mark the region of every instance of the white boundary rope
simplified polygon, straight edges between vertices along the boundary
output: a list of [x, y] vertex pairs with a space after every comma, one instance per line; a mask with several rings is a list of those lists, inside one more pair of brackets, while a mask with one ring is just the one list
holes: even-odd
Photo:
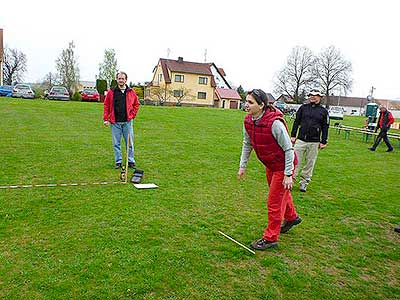
[[62, 187], [79, 186], [98, 185], [102, 185], [121, 184], [125, 184], [125, 182], [94, 182], [90, 183], [66, 183], [46, 184], [31, 184], [25, 185], [27, 184], [14, 185], [10, 185], [0, 186], [0, 189], [10, 189], [27, 188], [46, 187]]
[[226, 234], [221, 231], [217, 231], [226, 238], [235, 243], [246, 250], [255, 255], [256, 254], [255, 251], [252, 250], [242, 244]]

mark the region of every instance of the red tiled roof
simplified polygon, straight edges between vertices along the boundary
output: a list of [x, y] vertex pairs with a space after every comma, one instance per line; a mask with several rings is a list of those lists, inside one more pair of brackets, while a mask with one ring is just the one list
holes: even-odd
[[169, 73], [168, 71], [166, 62], [162, 59], [160, 59], [162, 70], [164, 77], [166, 83], [171, 83], [171, 77], [170, 79]]
[[212, 87], [216, 87], [216, 83], [214, 79], [214, 76], [212, 76], [211, 79], [211, 85]]
[[218, 68], [219, 73], [223, 76], [225, 77], [226, 75], [226, 73], [225, 73], [223, 68]]
[[175, 60], [165, 59], [160, 59], [161, 64], [165, 79], [167, 83], [171, 83], [171, 79], [169, 77], [168, 70], [172, 72], [188, 73], [193, 74], [205, 75], [212, 76], [212, 73], [209, 67], [209, 63], [200, 63]]
[[216, 88], [216, 92], [217, 96], [221, 99], [226, 99], [241, 100], [241, 98], [239, 94], [236, 90], [232, 89], [230, 89]]

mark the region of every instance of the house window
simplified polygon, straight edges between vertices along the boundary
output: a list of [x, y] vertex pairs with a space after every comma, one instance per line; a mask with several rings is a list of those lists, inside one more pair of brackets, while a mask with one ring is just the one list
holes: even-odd
[[184, 75], [175, 75], [175, 82], [184, 82]]
[[148, 97], [150, 96], [150, 91], [151, 90], [147, 89], [145, 91], [145, 96]]
[[177, 98], [182, 97], [183, 97], [183, 90], [175, 90], [173, 91], [174, 97], [179, 97]]
[[206, 77], [199, 77], [199, 84], [202, 84], [207, 85], [208, 82], [208, 78]]
[[162, 82], [162, 74], [160, 74], [158, 75], [159, 79], [158, 77], [159, 80], [157, 81]]
[[196, 98], [201, 99], [206, 99], [206, 92], [198, 92], [198, 97]]

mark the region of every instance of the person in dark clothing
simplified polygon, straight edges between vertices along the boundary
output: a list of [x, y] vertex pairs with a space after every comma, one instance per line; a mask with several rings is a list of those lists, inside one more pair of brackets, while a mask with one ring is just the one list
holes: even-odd
[[383, 139], [388, 148], [386, 152], [392, 152], [393, 150], [393, 146], [391, 145], [389, 140], [387, 136], [387, 133], [390, 128], [390, 124], [394, 123], [394, 118], [391, 112], [389, 112], [385, 106], [381, 105], [380, 108], [380, 113], [375, 131], [376, 133], [379, 128], [380, 132], [377, 137], [373, 146], [369, 148], [368, 149], [372, 151], [375, 151], [382, 139]]
[[133, 128], [133, 123], [139, 108], [139, 103], [138, 98], [134, 90], [130, 88], [126, 85], [127, 75], [124, 71], [117, 74], [117, 80], [118, 86], [109, 90], [104, 102], [104, 108], [103, 121], [105, 126], [108, 126], [111, 122], [112, 141], [114, 150], [115, 168], [117, 169], [122, 166], [121, 137], [123, 136], [125, 141], [125, 145], [128, 145], [128, 141], [129, 139], [128, 166], [131, 168], [135, 168], [134, 148], [133, 143], [134, 139]]
[[[323, 95], [319, 90], [313, 89], [308, 95], [309, 99], [309, 103], [303, 105], [298, 109], [291, 133], [291, 140], [294, 145], [295, 151], [298, 157], [299, 164], [295, 171], [294, 180], [296, 179], [301, 169], [302, 170], [299, 182], [300, 191], [305, 192], [310, 181], [318, 154], [318, 149], [324, 149], [327, 144], [329, 124], [329, 119], [328, 112], [320, 103]], [[303, 156], [305, 161], [303, 168], [302, 165]]]

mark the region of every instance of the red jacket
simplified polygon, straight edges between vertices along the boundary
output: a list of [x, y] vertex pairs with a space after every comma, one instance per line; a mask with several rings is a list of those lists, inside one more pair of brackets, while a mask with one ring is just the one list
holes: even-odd
[[377, 123], [378, 123], [378, 128], [387, 129], [385, 128], [390, 128], [390, 125], [394, 123], [394, 118], [391, 112], [390, 112], [386, 110], [384, 113], [380, 112], [379, 119]]
[[[136, 117], [136, 115], [139, 109], [139, 103], [138, 98], [134, 90], [128, 87], [126, 93], [126, 102], [127, 116], [127, 120], [128, 122]], [[114, 107], [114, 89], [109, 89], [106, 96], [104, 103], [104, 108], [103, 119], [104, 121], [108, 121], [112, 123], [115, 123]]]
[[[284, 122], [286, 129], [287, 127], [283, 119], [283, 114], [279, 110], [273, 111], [267, 109], [263, 116], [255, 123], [252, 118], [251, 114], [246, 116], [244, 122], [245, 128], [250, 138], [252, 146], [258, 158], [266, 167], [272, 171], [284, 171], [285, 167], [285, 154], [284, 152], [275, 139], [272, 133], [272, 123], [278, 119]], [[297, 160], [296, 154], [294, 163], [296, 166]]]

